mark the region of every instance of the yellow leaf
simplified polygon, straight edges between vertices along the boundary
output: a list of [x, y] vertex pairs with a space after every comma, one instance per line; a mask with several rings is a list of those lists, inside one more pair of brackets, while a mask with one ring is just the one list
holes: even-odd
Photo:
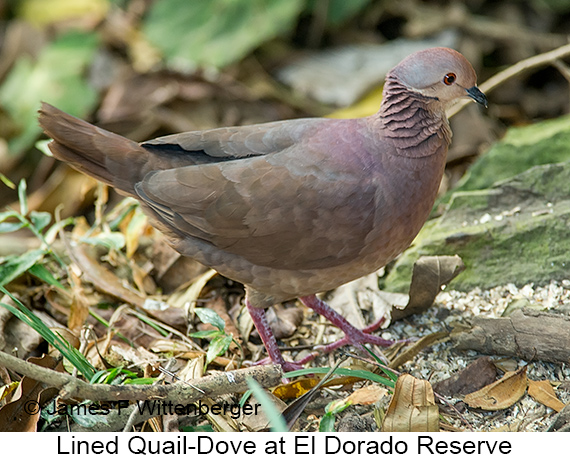
[[280, 385], [273, 390], [273, 394], [278, 398], [282, 400], [287, 400], [294, 399], [300, 397], [312, 389], [320, 381], [316, 378], [303, 378], [296, 381], [285, 384]]
[[0, 387], [0, 401], [1, 401], [8, 397], [11, 393], [15, 391], [15, 390], [19, 385], [19, 381], [15, 381]]
[[519, 400], [524, 394], [526, 390], [528, 381], [526, 374], [526, 367], [513, 372], [508, 372], [499, 380], [465, 396], [465, 402], [471, 407], [491, 411], [505, 409], [511, 406]]
[[94, 23], [104, 18], [109, 8], [109, 4], [108, 0], [22, 0], [18, 14], [27, 21], [37, 26], [48, 25], [57, 22], [89, 16]]
[[366, 94], [363, 98], [353, 105], [348, 107], [337, 110], [327, 116], [326, 117], [343, 119], [367, 117], [379, 111], [382, 94], [383, 86], [378, 86]]

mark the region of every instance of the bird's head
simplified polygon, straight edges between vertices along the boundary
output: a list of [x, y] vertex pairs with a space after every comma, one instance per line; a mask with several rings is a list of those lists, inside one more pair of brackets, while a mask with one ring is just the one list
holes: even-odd
[[469, 97], [486, 107], [487, 103], [486, 97], [479, 89], [476, 84], [476, 74], [473, 68], [466, 58], [457, 51], [442, 47], [436, 47], [417, 52], [407, 57], [390, 72], [389, 76], [394, 77], [411, 90], [431, 99], [437, 99], [445, 107], [458, 98]]

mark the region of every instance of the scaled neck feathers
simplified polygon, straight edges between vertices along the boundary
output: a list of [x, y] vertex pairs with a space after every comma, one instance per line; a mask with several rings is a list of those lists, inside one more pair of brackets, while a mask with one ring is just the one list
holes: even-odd
[[412, 90], [402, 83], [392, 75], [388, 75], [384, 87], [382, 104], [379, 112], [384, 128], [384, 137], [392, 141], [396, 149], [396, 154], [407, 157], [414, 158], [426, 157], [435, 154], [443, 146], [447, 147], [450, 143], [452, 134], [443, 108], [436, 99], [432, 99]]

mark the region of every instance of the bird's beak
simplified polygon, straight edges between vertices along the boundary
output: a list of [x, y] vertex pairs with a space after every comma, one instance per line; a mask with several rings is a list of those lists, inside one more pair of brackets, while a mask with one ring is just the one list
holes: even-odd
[[487, 99], [485, 95], [477, 86], [473, 86], [472, 88], [466, 89], [467, 95], [471, 98], [476, 102], [482, 105], [483, 105], [486, 109], [488, 105], [487, 103]]

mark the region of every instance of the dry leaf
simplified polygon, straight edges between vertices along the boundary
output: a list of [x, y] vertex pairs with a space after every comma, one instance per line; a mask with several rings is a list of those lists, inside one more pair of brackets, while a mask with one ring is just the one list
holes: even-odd
[[213, 278], [218, 273], [214, 270], [210, 269], [195, 279], [193, 283], [189, 287], [178, 292], [173, 293], [167, 300], [167, 305], [175, 307], [186, 307], [189, 303], [191, 309], [193, 308], [195, 303], [199, 297], [209, 280]]
[[89, 315], [89, 301], [86, 296], [84, 289], [79, 278], [71, 268], [70, 270], [69, 279], [72, 286], [72, 301], [70, 307], [67, 325], [70, 330], [75, 331], [79, 334], [81, 327], [84, 325], [86, 320]]
[[[11, 401], [0, 409], [0, 431], [4, 432], [27, 431], [35, 431], [40, 415], [41, 406], [57, 393], [57, 389], [49, 387], [47, 389], [43, 387], [42, 383], [25, 376], [24, 376], [17, 387]], [[45, 368], [55, 369], [61, 371], [61, 363], [51, 356], [46, 355], [40, 358], [36, 357], [32, 357], [26, 360], [29, 362]]]
[[126, 250], [127, 258], [131, 259], [139, 245], [139, 241], [148, 225], [148, 221], [146, 215], [137, 206], [129, 214], [128, 224], [126, 218], [121, 228], [121, 230], [125, 236]]
[[429, 256], [421, 257], [414, 263], [410, 288], [408, 305], [403, 310], [394, 309], [392, 313], [392, 319], [397, 320], [412, 314], [420, 313], [424, 311], [432, 305], [435, 298], [441, 290], [442, 286], [447, 284], [460, 273], [465, 269], [464, 263], [458, 255], [453, 256]]
[[125, 287], [120, 279], [113, 273], [101, 265], [99, 261], [91, 257], [89, 247], [82, 243], [72, 244], [67, 242], [67, 251], [73, 261], [85, 275], [86, 279], [93, 283], [98, 290], [106, 294], [114, 297], [124, 302], [129, 303], [137, 307], [142, 307], [145, 301], [145, 297], [139, 292], [133, 289]]
[[458, 395], [465, 395], [474, 392], [495, 381], [497, 375], [497, 371], [494, 364], [489, 357], [480, 357], [463, 369], [449, 377], [433, 385], [434, 390], [441, 395], [451, 397]]
[[301, 378], [301, 379], [285, 384], [280, 385], [273, 390], [273, 394], [278, 398], [282, 400], [288, 400], [295, 399], [300, 397], [312, 389], [316, 385], [317, 385], [320, 379], [314, 378]]
[[4, 400], [8, 397], [16, 390], [19, 385], [19, 382], [14, 381], [4, 385], [0, 388], [0, 401]]
[[526, 366], [514, 372], [508, 372], [499, 380], [477, 391], [465, 396], [465, 402], [471, 407], [491, 411], [505, 409], [511, 406], [519, 400], [524, 394], [526, 390], [528, 381], [526, 374]]
[[275, 336], [278, 340], [285, 339], [293, 336], [303, 321], [304, 315], [302, 307], [298, 306], [288, 306], [283, 304], [279, 304], [266, 310], [266, 318]]
[[353, 405], [368, 405], [376, 403], [379, 400], [388, 392], [385, 388], [378, 385], [368, 385], [357, 390], [344, 399], [335, 400], [328, 405], [326, 409], [327, 412], [335, 414], [343, 410], [347, 407]]
[[556, 395], [554, 390], [550, 382], [546, 380], [540, 381], [529, 380], [528, 392], [530, 396], [534, 398], [538, 402], [558, 412], [560, 412], [566, 405], [560, 401]]
[[387, 389], [378, 385], [370, 385], [361, 388], [357, 390], [350, 395], [346, 398], [346, 402], [352, 405], [367, 405], [375, 403], [383, 397], [387, 393]]
[[449, 336], [449, 332], [443, 331], [441, 332], [435, 332], [427, 335], [423, 337], [412, 345], [407, 347], [404, 351], [391, 361], [389, 366], [395, 369], [407, 362], [411, 360], [424, 349], [435, 344], [440, 342]]
[[382, 427], [382, 431], [387, 432], [435, 432], [439, 431], [439, 410], [435, 402], [433, 391], [429, 382], [424, 380], [419, 380], [408, 374], [403, 374], [398, 379], [393, 396], [387, 411]]
[[191, 283], [201, 274], [209, 270], [209, 268], [188, 257], [182, 256], [169, 245], [167, 243], [164, 235], [155, 230], [152, 235], [152, 240], [149, 260], [153, 263], [153, 276], [155, 280], [163, 290], [164, 295], [169, 295], [185, 284]]

